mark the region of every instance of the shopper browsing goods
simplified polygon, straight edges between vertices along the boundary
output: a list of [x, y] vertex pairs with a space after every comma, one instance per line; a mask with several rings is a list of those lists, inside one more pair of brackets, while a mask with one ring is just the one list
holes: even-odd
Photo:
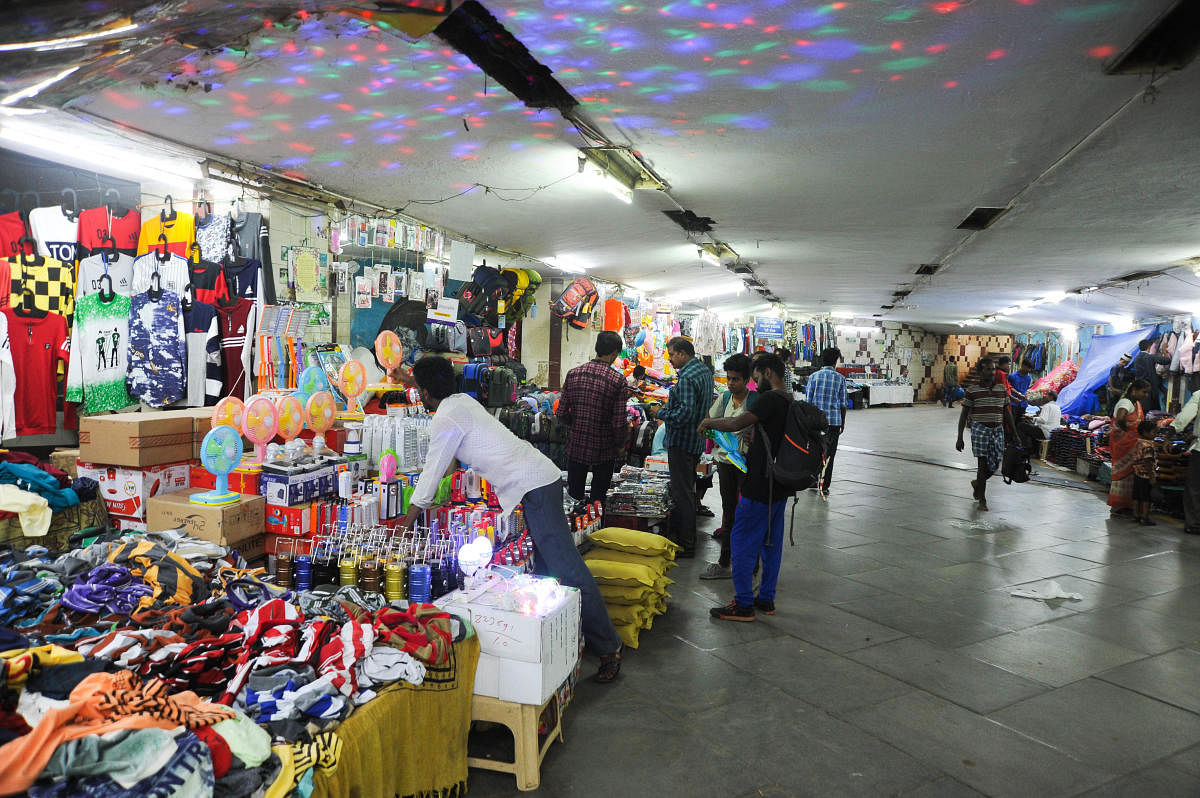
[[[557, 415], [570, 426], [566, 449], [569, 495], [577, 501], [604, 501], [612, 478], [614, 464], [620, 449], [625, 445], [629, 427], [626, 400], [627, 393], [625, 379], [612, 366], [625, 344], [619, 334], [610, 331], [600, 332], [595, 344], [596, 358], [569, 371], [565, 378]], [[591, 475], [591, 494], [585, 497], [585, 487], [589, 471]]]
[[[727, 579], [732, 577], [730, 542], [744, 472], [731, 462], [730, 454], [718, 446], [714, 451], [720, 485], [720, 492], [722, 508], [722, 525], [713, 536], [722, 548], [717, 562], [708, 564], [698, 577], [702, 579]], [[748, 409], [749, 391], [747, 385], [750, 375], [750, 360], [746, 355], [738, 353], [725, 360], [723, 367], [726, 377], [727, 390], [722, 393], [709, 410], [709, 419], [736, 418]]]
[[492, 485], [506, 516], [520, 503], [535, 547], [535, 570], [581, 590], [583, 632], [586, 640], [600, 656], [600, 668], [594, 680], [605, 684], [618, 678], [621, 662], [621, 645], [597, 586], [576, 548], [563, 507], [563, 492], [559, 468], [530, 444], [517, 438], [476, 400], [465, 394], [457, 392], [453, 366], [447, 359], [425, 355], [413, 366], [412, 375], [426, 409], [435, 414], [430, 429], [430, 440], [426, 463], [411, 499], [411, 506], [401, 525], [408, 529], [425, 510], [432, 508], [441, 480], [456, 460], [469, 466]]

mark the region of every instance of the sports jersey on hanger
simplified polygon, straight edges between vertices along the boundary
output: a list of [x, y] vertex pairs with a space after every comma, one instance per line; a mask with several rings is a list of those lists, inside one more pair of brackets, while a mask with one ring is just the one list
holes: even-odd
[[140, 215], [136, 209], [130, 209], [123, 215], [115, 215], [107, 205], [81, 211], [78, 222], [78, 239], [81, 249], [88, 251], [84, 255], [99, 250], [104, 244], [104, 239], [110, 236], [114, 239], [117, 249], [131, 255], [136, 255], [141, 227]]
[[[76, 302], [81, 297], [100, 292], [102, 283], [101, 279], [105, 272], [104, 255], [98, 254], [84, 258], [79, 265], [76, 289]], [[133, 292], [133, 279], [134, 257], [120, 252], [115, 258], [110, 258], [107, 267], [107, 272], [112, 281], [113, 292], [129, 298]]]
[[274, 281], [271, 277], [272, 264], [267, 221], [260, 213], [241, 213], [232, 218], [231, 229], [239, 244], [241, 256], [256, 261], [261, 265], [265, 278], [262, 285], [262, 297], [266, 304], [272, 304], [276, 302], [274, 287]]
[[157, 249], [160, 243], [160, 234], [166, 234], [168, 251], [186, 258], [190, 247], [195, 239], [194, 220], [191, 214], [177, 211], [174, 219], [164, 222], [161, 213], [156, 213], [143, 223], [138, 241], [137, 254], [142, 255]]
[[153, 407], [162, 407], [182, 400], [186, 394], [186, 348], [181, 300], [177, 294], [164, 290], [157, 300], [150, 297], [149, 292], [136, 293], [131, 299], [131, 312], [129, 330], [129, 351], [128, 391], [131, 397]]
[[203, 260], [197, 261], [188, 261], [189, 277], [195, 301], [208, 304], [214, 304], [229, 297], [220, 263]]
[[250, 376], [252, 372], [253, 350], [256, 331], [257, 315], [255, 303], [251, 299], [239, 298], [228, 304], [220, 303], [217, 307], [221, 340], [223, 371], [223, 395], [247, 398], [253, 393]]
[[69, 354], [66, 318], [55, 313], [28, 317], [20, 315], [12, 308], [2, 308], [7, 321], [9, 346], [16, 375], [15, 406], [17, 435], [53, 434], [56, 430], [56, 404], [57, 388], [56, 379], [57, 363], [68, 360]]
[[74, 263], [78, 258], [77, 252], [78, 242], [78, 216], [69, 216], [61, 205], [34, 208], [29, 215], [30, 228], [37, 245], [37, 254], [66, 263]]
[[182, 297], [190, 280], [187, 258], [171, 253], [166, 261], [160, 261], [156, 250], [135, 258], [133, 266], [133, 294], [140, 294], [150, 289], [152, 276], [155, 270], [159, 272], [160, 288]]
[[261, 289], [263, 285], [262, 266], [256, 259], [247, 258], [228, 259], [223, 265], [223, 278], [225, 285], [225, 299], [244, 298], [252, 300], [256, 306], [257, 315], [261, 317], [264, 307], [268, 303]]
[[15, 408], [16, 379], [13, 359], [9, 340], [7, 315], [0, 313], [0, 440], [9, 440], [17, 435]]
[[127, 391], [128, 345], [131, 304], [130, 298], [114, 293], [107, 302], [98, 292], [78, 298], [71, 338], [66, 397], [68, 402], [82, 403], [84, 413], [119, 410], [136, 404]]
[[36, 256], [28, 261], [18, 258], [10, 261], [11, 287], [10, 306], [17, 307], [21, 304], [24, 290], [28, 288], [33, 294], [35, 308], [63, 315], [69, 324], [74, 311], [75, 279], [74, 266], [49, 257]]
[[221, 358], [222, 354], [218, 314], [215, 305], [195, 300], [184, 313], [188, 376], [187, 381], [187, 406], [198, 407], [215, 404], [222, 395], [223, 388]]
[[[18, 245], [19, 239], [27, 234], [25, 222], [19, 213], [15, 211], [0, 215], [0, 257], [10, 257], [18, 255], [21, 249]], [[34, 255], [34, 247], [27, 243], [23, 248], [27, 255]]]
[[196, 241], [199, 246], [201, 259], [215, 262], [220, 260], [227, 254], [230, 237], [231, 219], [227, 214], [209, 214], [202, 219], [196, 219], [195, 230]]

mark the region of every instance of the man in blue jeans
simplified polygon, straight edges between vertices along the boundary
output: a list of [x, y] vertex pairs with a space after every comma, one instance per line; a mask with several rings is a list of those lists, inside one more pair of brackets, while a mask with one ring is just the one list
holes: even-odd
[[[756, 610], [772, 616], [776, 613], [774, 601], [781, 563], [786, 502], [793, 492], [769, 478], [769, 463], [778, 453], [790, 407], [793, 399], [790, 387], [785, 384], [783, 361], [772, 353], [754, 359], [753, 377], [760, 387], [767, 387], [745, 413], [729, 418], [707, 418], [699, 424], [701, 435], [710, 429], [734, 433], [754, 425], [756, 432], [747, 460], [747, 472], [743, 481], [730, 539], [735, 598], [729, 604], [711, 609], [709, 614], [716, 619], [747, 622], [756, 620]], [[753, 571], [761, 555], [762, 561], [762, 578], [756, 596], [753, 585]]]
[[408, 529], [423, 512], [432, 506], [441, 480], [456, 460], [469, 465], [493, 486], [506, 516], [520, 503], [535, 549], [535, 573], [556, 577], [562, 584], [578, 588], [581, 593], [582, 628], [585, 640], [600, 656], [600, 668], [593, 681], [606, 684], [618, 678], [621, 662], [621, 644], [595, 582], [577, 550], [563, 507], [563, 488], [559, 468], [527, 442], [519, 439], [473, 398], [457, 391], [453, 367], [447, 359], [426, 355], [415, 364], [411, 373], [426, 408], [435, 415], [430, 427], [430, 443], [424, 468], [411, 498], [411, 507], [400, 526]]

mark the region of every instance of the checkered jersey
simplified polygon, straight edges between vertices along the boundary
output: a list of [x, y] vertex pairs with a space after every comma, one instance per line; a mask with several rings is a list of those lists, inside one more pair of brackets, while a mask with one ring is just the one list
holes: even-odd
[[25, 287], [33, 292], [34, 306], [38, 309], [66, 316], [69, 329], [73, 318], [76, 281], [73, 263], [66, 263], [45, 256], [40, 264], [23, 264], [19, 258], [8, 258], [11, 281], [10, 307], [20, 307]]

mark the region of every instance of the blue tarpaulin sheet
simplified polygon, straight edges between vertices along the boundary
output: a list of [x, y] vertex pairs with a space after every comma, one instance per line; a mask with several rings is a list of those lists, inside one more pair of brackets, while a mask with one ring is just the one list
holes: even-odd
[[1124, 333], [1092, 337], [1088, 353], [1075, 380], [1062, 389], [1058, 401], [1062, 412], [1067, 415], [1078, 416], [1096, 411], [1099, 405], [1095, 391], [1107, 384], [1109, 372], [1118, 362], [1121, 355], [1135, 352], [1140, 341], [1154, 334], [1155, 329], [1151, 327]]

